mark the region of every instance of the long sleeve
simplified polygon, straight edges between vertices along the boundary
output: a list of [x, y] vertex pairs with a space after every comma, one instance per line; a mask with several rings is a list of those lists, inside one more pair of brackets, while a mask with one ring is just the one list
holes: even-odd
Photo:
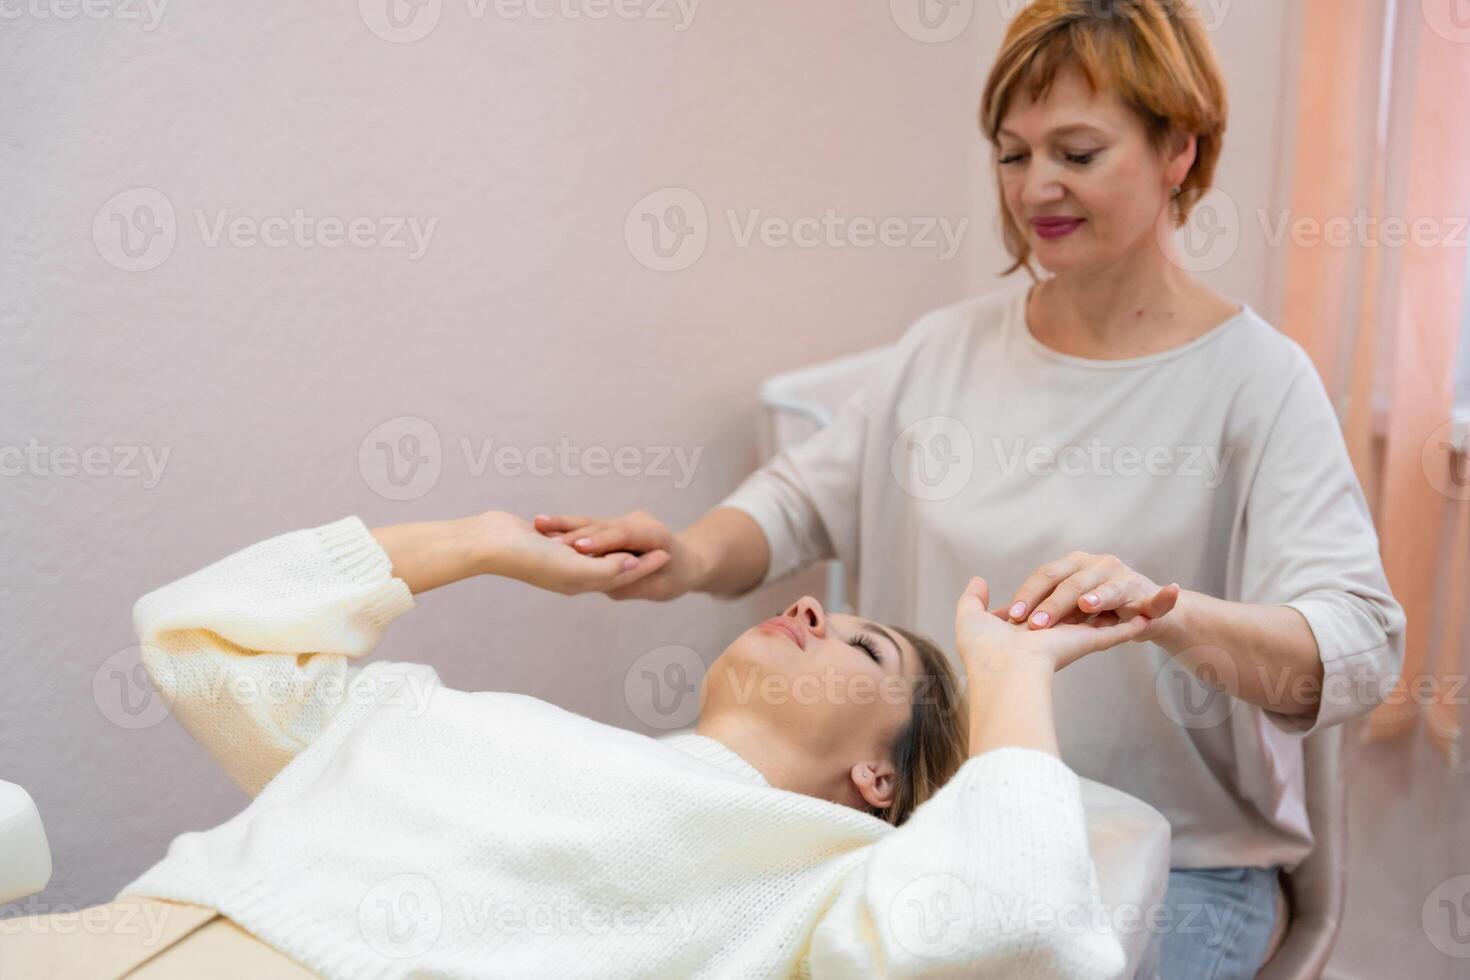
[[858, 494], [863, 448], [867, 432], [868, 393], [862, 389], [850, 396], [829, 424], [798, 445], [784, 451], [745, 480], [720, 506], [742, 510], [755, 520], [767, 539], [771, 557], [763, 584], [775, 581], [816, 561], [838, 557], [848, 561], [855, 560], [858, 543]]
[[172, 713], [244, 791], [253, 796], [322, 731], [363, 682], [361, 666], [350, 663], [371, 653], [388, 623], [415, 605], [407, 585], [391, 575], [391, 561], [357, 516], [314, 528], [295, 531], [262, 541], [143, 596], [132, 612], [146, 668]]
[[742, 510], [755, 520], [767, 539], [771, 557], [762, 586], [818, 561], [835, 558], [856, 570], [860, 559], [861, 495], [866, 453], [871, 451], [874, 428], [886, 421], [879, 417], [897, 388], [913, 381], [913, 368], [930, 335], [946, 326], [944, 311], [919, 318], [889, 350], [869, 376], [854, 381], [854, 390], [837, 409], [832, 422], [799, 444], [784, 451], [747, 478], [720, 506]]
[[1287, 604], [1305, 616], [1317, 642], [1325, 674], [1321, 702], [1314, 721], [1267, 711], [1266, 716], [1285, 732], [1304, 735], [1366, 713], [1375, 706], [1402, 665], [1405, 616], [1386, 582], [1370, 512], [1353, 470], [1335, 413], [1310, 361], [1298, 350], [1298, 367], [1271, 428], [1247, 502], [1241, 602]]
[[1090, 980], [1118, 976], [1125, 969], [1125, 955], [1100, 900], [1077, 776], [1054, 756], [1030, 749], [1002, 748], [973, 758], [905, 823], [867, 850], [862, 864], [843, 881], [812, 937], [806, 965], [813, 979], [864, 976]]

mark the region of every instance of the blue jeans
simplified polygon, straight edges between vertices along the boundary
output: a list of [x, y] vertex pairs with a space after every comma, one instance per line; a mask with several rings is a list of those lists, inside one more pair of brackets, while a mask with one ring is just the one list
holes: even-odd
[[[1262, 966], [1275, 924], [1278, 868], [1231, 867], [1225, 868], [1171, 870], [1164, 903], [1169, 910], [1168, 926], [1163, 932], [1158, 953], [1157, 977], [1161, 980], [1251, 980]], [[1154, 975], [1146, 970], [1139, 977]]]

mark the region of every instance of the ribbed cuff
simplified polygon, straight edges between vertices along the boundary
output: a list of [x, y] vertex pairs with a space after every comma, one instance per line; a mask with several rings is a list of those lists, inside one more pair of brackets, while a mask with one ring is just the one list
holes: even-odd
[[358, 516], [353, 515], [313, 529], [317, 542], [346, 580], [371, 590], [362, 612], [376, 629], [382, 630], [395, 619], [415, 606], [413, 595], [405, 582], [393, 576], [391, 559]]

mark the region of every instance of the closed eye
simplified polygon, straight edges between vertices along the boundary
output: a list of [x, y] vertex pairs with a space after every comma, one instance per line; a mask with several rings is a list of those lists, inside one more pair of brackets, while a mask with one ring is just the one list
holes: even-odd
[[871, 636], [865, 633], [860, 633], [854, 635], [850, 641], [851, 645], [865, 650], [874, 662], [882, 665], [881, 657], [878, 651], [878, 646], [876, 640]]

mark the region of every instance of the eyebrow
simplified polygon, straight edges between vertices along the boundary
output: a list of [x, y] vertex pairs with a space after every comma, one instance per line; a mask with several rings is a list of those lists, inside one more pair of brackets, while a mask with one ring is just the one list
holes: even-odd
[[893, 645], [901, 673], [903, 666], [903, 654], [902, 647], [892, 633], [881, 625], [870, 620], [862, 620], [865, 626], [870, 627], [874, 630], [880, 633]]
[[[1085, 123], [1073, 123], [1051, 131], [1050, 136], [1055, 137], [1078, 132], [1084, 132], [1103, 136], [1107, 135], [1101, 130]], [[1019, 135], [1006, 128], [1001, 128], [997, 133], [1001, 135], [1007, 135], [1020, 139]]]

